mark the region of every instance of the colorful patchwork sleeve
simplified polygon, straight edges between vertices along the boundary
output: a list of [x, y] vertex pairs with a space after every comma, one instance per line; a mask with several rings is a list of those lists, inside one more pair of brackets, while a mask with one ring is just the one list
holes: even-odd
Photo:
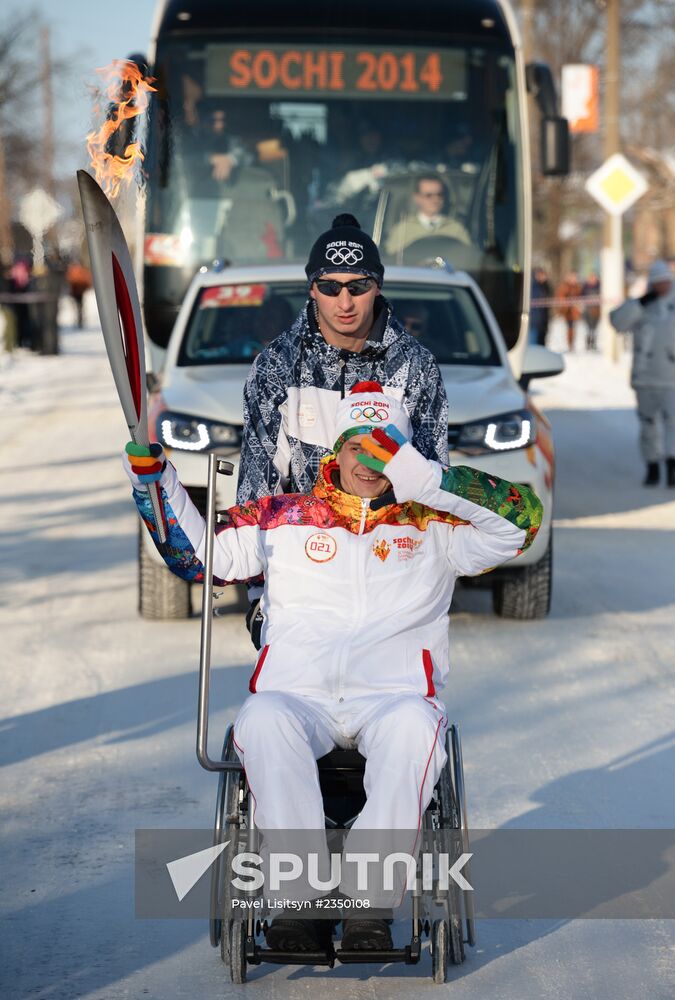
[[[517, 548], [508, 558], [523, 552], [532, 544], [541, 525], [543, 509], [540, 499], [530, 487], [517, 483], [510, 483], [506, 480], [464, 465], [460, 465], [450, 469], [443, 469], [441, 476], [441, 490], [456, 498], [464, 513], [459, 515], [475, 526], [480, 519], [483, 523], [483, 530], [506, 541], [510, 538]], [[470, 514], [468, 519], [463, 514]]]
[[387, 463], [385, 473], [392, 483], [398, 500], [411, 498], [427, 507], [453, 515], [448, 522], [450, 530], [448, 554], [459, 575], [473, 576], [515, 557], [532, 543], [541, 523], [543, 506], [532, 490], [525, 485], [513, 484], [481, 471], [464, 466], [448, 468], [427, 460], [408, 442], [399, 447]]
[[518, 555], [532, 544], [541, 524], [543, 509], [541, 502], [529, 486], [515, 484], [470, 467], [459, 466], [442, 470], [440, 488], [451, 499], [452, 513], [458, 514], [468, 524], [454, 527], [450, 548], [450, 557], [464, 575], [475, 575]]
[[[147, 491], [133, 490], [133, 496], [140, 514], [157, 548], [170, 570], [183, 579], [196, 582], [204, 582], [205, 522], [179, 480], [169, 462], [161, 482], [167, 526], [167, 540], [165, 544], [159, 543], [153, 511]], [[216, 529], [214, 552], [214, 585], [248, 580], [264, 572], [266, 562], [261, 543], [257, 504], [247, 504], [245, 511], [235, 508], [229, 511], [225, 522]]]

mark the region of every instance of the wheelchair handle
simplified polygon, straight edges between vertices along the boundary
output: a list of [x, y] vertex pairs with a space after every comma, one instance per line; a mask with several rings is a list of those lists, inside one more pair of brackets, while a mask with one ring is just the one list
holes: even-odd
[[213, 451], [208, 457], [208, 468], [204, 573], [201, 621], [197, 740], [196, 747], [198, 761], [203, 768], [209, 771], [241, 771], [241, 763], [232, 761], [214, 760], [208, 756], [208, 730], [212, 624], [213, 620], [213, 578], [216, 489], [216, 474], [232, 475], [234, 465]]

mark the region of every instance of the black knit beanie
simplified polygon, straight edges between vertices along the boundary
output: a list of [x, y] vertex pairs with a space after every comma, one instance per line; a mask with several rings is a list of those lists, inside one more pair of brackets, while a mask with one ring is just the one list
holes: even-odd
[[348, 213], [337, 216], [333, 221], [331, 229], [320, 235], [312, 247], [305, 270], [310, 284], [326, 273], [356, 273], [373, 277], [381, 287], [384, 274], [384, 270], [376, 244], [361, 228], [356, 218]]

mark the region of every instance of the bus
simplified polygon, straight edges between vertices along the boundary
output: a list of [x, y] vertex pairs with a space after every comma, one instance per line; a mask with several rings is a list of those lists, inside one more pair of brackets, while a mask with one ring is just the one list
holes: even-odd
[[[314, 239], [341, 213], [351, 212], [374, 237], [386, 263], [421, 265], [444, 262], [473, 275], [493, 309], [516, 369], [527, 338], [531, 228], [530, 162], [527, 117], [527, 88], [534, 89], [545, 116], [542, 146], [546, 173], [565, 173], [565, 121], [556, 117], [555, 90], [544, 66], [524, 66], [515, 17], [507, 0], [423, 0], [415, 6], [398, 0], [344, 1], [338, 7], [298, 0], [285, 4], [272, 0], [248, 4], [238, 0], [164, 0], [156, 10], [148, 63], [156, 85], [147, 122], [145, 173], [145, 229], [142, 243], [144, 320], [151, 344], [164, 349], [188, 284], [198, 268], [218, 260], [227, 265], [304, 263]], [[435, 212], [421, 212], [429, 190], [433, 192]]]

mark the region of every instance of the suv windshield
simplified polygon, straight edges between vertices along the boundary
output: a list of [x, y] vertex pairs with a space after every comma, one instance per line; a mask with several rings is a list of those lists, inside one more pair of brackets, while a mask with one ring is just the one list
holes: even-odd
[[[182, 342], [178, 362], [182, 366], [219, 364], [248, 364], [277, 336], [289, 327], [308, 299], [306, 282], [276, 283], [223, 284], [202, 289], [196, 302]], [[433, 353], [439, 364], [462, 365], [499, 365], [500, 361], [491, 333], [470, 289], [447, 285], [392, 282], [386, 284], [385, 295], [393, 306], [395, 314], [408, 331]]]

